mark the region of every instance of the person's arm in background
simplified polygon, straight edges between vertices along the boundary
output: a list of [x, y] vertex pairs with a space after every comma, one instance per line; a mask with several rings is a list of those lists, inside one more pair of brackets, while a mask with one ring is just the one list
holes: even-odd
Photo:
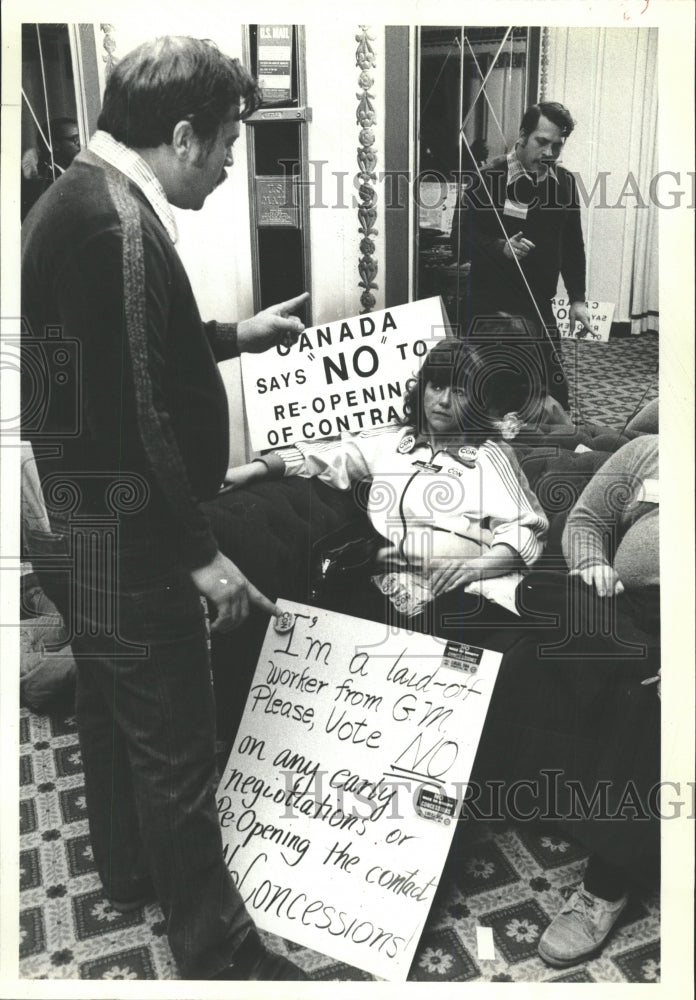
[[286, 466], [280, 454], [271, 452], [262, 457], [256, 458], [249, 462], [228, 468], [226, 475], [222, 492], [227, 492], [238, 489], [269, 479], [282, 479], [286, 473]]
[[625, 434], [629, 437], [634, 437], [645, 434], [657, 434], [659, 431], [659, 399], [654, 399], [642, 407], [630, 420], [625, 429]]
[[[654, 488], [659, 477], [659, 452], [657, 435], [642, 435], [624, 445], [604, 463], [588, 484], [568, 517], [562, 539], [563, 552], [571, 573], [580, 575], [585, 583], [595, 587], [600, 596], [606, 597], [623, 593], [624, 584], [614, 566], [619, 545], [626, 572], [634, 561], [639, 568], [632, 573], [631, 586], [640, 586], [659, 582], [657, 536], [651, 529], [657, 525], [657, 519], [644, 516], [656, 513], [656, 499], [650, 495], [648, 488], [652, 481]], [[636, 555], [628, 560], [627, 547]], [[647, 532], [643, 537], [641, 527]]]
[[630, 469], [624, 447], [610, 457], [588, 483], [567, 519], [562, 538], [562, 550], [571, 575], [579, 575], [588, 586], [594, 586], [599, 596], [605, 597], [617, 595], [623, 592], [624, 587], [612, 565], [617, 544], [619, 503], [622, 497], [630, 496], [637, 486], [636, 476]]
[[464, 175], [468, 185], [462, 192], [461, 202], [455, 209], [450, 237], [450, 246], [459, 263], [470, 261], [477, 255], [501, 261], [510, 254], [493, 205], [501, 212], [501, 206], [496, 202], [495, 194], [497, 187], [505, 184], [506, 171], [486, 168], [482, 173], [482, 177], [471, 173]]
[[569, 186], [567, 197], [568, 202], [561, 246], [561, 273], [570, 304], [569, 313], [570, 334], [575, 331], [576, 323], [580, 322], [582, 326], [588, 333], [592, 333], [591, 320], [586, 304], [586, 258], [578, 193], [575, 179], [570, 172], [563, 172]]

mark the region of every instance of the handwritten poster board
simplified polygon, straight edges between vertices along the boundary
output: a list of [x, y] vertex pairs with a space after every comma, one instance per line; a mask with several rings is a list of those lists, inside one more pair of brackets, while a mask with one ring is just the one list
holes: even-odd
[[552, 301], [552, 306], [561, 338], [581, 339], [604, 342], [608, 341], [614, 314], [615, 304], [609, 302], [587, 301], [585, 304], [589, 310], [593, 332], [589, 334], [582, 330], [578, 333], [570, 331], [569, 314], [570, 303], [567, 298], [557, 296]]
[[253, 919], [262, 928], [391, 981], [405, 980], [435, 893], [450, 844], [501, 658], [499, 653], [445, 641], [282, 600], [286, 632], [269, 625], [238, 733], [218, 789], [217, 802], [227, 864]]
[[262, 450], [303, 440], [320, 439], [346, 432], [357, 432], [385, 425], [401, 415], [404, 392], [434, 342], [446, 334], [448, 322], [440, 297], [433, 297], [404, 305], [306, 329], [296, 344], [288, 348], [280, 346], [263, 354], [243, 354], [241, 360], [246, 411], [253, 450]]

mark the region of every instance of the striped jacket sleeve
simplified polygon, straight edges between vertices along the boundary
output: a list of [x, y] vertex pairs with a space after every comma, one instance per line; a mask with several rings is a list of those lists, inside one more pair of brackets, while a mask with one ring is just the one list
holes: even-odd
[[299, 442], [294, 446], [274, 453], [282, 458], [285, 468], [284, 475], [296, 475], [309, 478], [315, 477], [337, 489], [348, 490], [352, 484], [379, 471], [379, 458], [381, 443], [384, 439], [384, 433], [380, 430], [353, 435], [339, 440], [309, 442], [305, 441]]
[[517, 552], [527, 566], [531, 566], [542, 554], [548, 529], [548, 521], [511, 449], [504, 444], [489, 442], [481, 450], [481, 510], [488, 515], [490, 528], [493, 536], [492, 545], [505, 544]]

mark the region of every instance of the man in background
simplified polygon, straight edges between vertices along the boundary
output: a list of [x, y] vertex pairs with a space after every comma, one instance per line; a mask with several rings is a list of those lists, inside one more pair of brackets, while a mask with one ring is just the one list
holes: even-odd
[[[215, 496], [227, 469], [229, 421], [226, 394], [216, 363], [245, 351], [259, 352], [295, 340], [304, 327], [290, 312], [306, 300], [305, 294], [236, 324], [202, 323], [186, 273], [176, 250], [177, 228], [171, 206], [198, 211], [227, 174], [242, 121], [260, 105], [260, 92], [245, 68], [209, 43], [186, 37], [166, 37], [144, 44], [121, 59], [109, 77], [95, 137], [35, 206], [23, 228], [22, 272], [25, 435], [33, 444], [52, 529], [43, 542], [48, 561], [35, 561], [42, 585], [69, 625], [78, 670], [76, 703], [92, 849], [106, 897], [117, 912], [127, 912], [156, 897], [164, 912], [170, 946], [184, 979], [308, 979], [296, 965], [264, 948], [224, 859], [215, 799], [215, 712], [201, 594], [217, 616], [212, 628], [226, 631], [243, 622], [253, 604], [271, 616], [277, 610], [220, 550], [198, 502]], [[27, 401], [36, 398], [34, 361], [40, 354], [49, 390], [40, 421]], [[62, 555], [67, 573], [48, 572]], [[116, 520], [116, 534], [103, 529]]]
[[455, 212], [451, 238], [454, 249], [458, 247], [463, 259], [470, 259], [470, 309], [466, 324], [500, 312], [522, 317], [544, 356], [548, 392], [568, 410], [568, 385], [559, 359], [560, 339], [551, 303], [561, 274], [570, 300], [570, 330], [574, 331], [578, 322], [588, 331], [592, 327], [586, 304], [585, 253], [576, 183], [572, 174], [557, 162], [575, 123], [567, 108], [556, 102], [542, 102], [526, 109], [514, 148], [505, 156], [498, 157], [469, 178], [463, 206]]
[[59, 117], [50, 120], [49, 125], [44, 125], [42, 131], [52, 145], [52, 151], [40, 136], [38, 149], [33, 147], [27, 150], [22, 157], [21, 209], [22, 222], [35, 202], [70, 165], [81, 149], [77, 122], [72, 117]]

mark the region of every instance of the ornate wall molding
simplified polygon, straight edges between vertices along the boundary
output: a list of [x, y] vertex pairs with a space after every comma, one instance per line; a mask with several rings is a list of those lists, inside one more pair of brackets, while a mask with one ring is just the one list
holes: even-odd
[[548, 79], [549, 51], [549, 31], [548, 27], [543, 27], [541, 33], [540, 60], [539, 87], [539, 101], [543, 101], [547, 99]]
[[102, 41], [102, 46], [107, 55], [102, 55], [102, 60], [105, 64], [105, 76], [107, 80], [118, 59], [114, 54], [116, 49], [115, 30], [114, 25], [105, 23], [100, 23], [100, 29], [104, 34]]
[[375, 134], [376, 114], [373, 94], [369, 91], [374, 85], [374, 79], [370, 72], [376, 65], [376, 56], [372, 43], [375, 37], [369, 34], [369, 26], [360, 25], [360, 33], [355, 36], [358, 46], [356, 53], [356, 64], [360, 71], [358, 79], [359, 92], [356, 118], [359, 129], [358, 138], [360, 144], [357, 151], [358, 175], [360, 182], [358, 194], [360, 203], [358, 209], [359, 231], [361, 235], [358, 269], [361, 279], [358, 286], [364, 289], [361, 295], [361, 312], [371, 312], [377, 302], [371, 290], [379, 288], [375, 281], [378, 271], [378, 265], [375, 256], [376, 245], [372, 237], [378, 233], [375, 225], [377, 218], [377, 192], [373, 186], [376, 180], [377, 153], [375, 147]]

